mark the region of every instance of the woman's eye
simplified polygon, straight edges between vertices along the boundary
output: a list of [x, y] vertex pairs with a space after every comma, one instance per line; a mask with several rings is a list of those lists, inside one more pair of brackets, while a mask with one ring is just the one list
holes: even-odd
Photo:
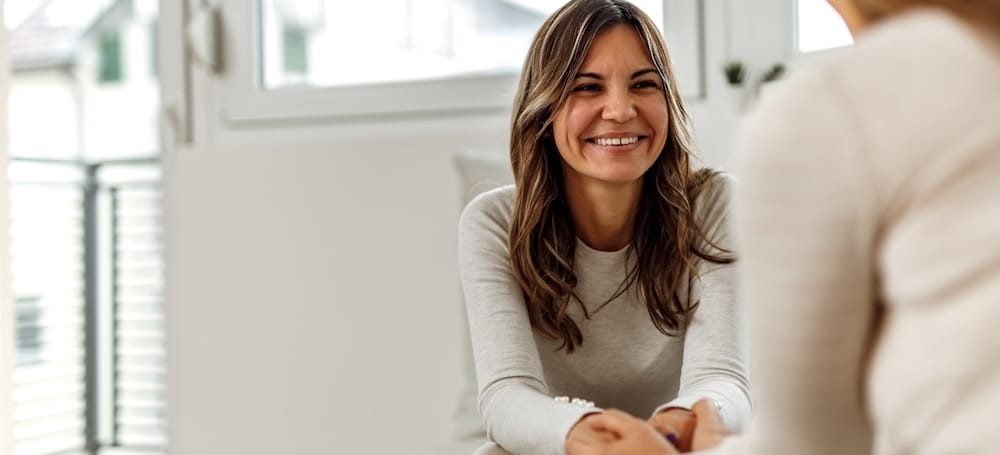
[[646, 80], [644, 81], [640, 81], [635, 84], [634, 85], [635, 88], [658, 88], [659, 84], [654, 81], [650, 80]]
[[595, 84], [585, 84], [578, 86], [574, 87], [572, 91], [575, 92], [585, 92], [596, 91], [601, 90], [599, 86]]

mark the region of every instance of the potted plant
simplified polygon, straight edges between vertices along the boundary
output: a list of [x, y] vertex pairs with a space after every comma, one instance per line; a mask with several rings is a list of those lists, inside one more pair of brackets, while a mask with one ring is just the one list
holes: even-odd
[[727, 83], [731, 86], [742, 86], [746, 78], [746, 68], [742, 61], [734, 60], [726, 63], [723, 68]]
[[776, 81], [781, 78], [784, 74], [786, 69], [784, 65], [780, 63], [776, 63], [766, 72], [765, 72], [761, 79], [762, 83], [768, 83]]
[[728, 96], [732, 105], [737, 112], [741, 112], [745, 109], [746, 101], [746, 90], [747, 68], [743, 62], [738, 60], [731, 60], [723, 65], [723, 71], [727, 84]]

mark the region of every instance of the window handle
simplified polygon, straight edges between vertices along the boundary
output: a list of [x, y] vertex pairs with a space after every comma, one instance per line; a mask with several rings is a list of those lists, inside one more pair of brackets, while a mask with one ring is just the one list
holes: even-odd
[[211, 73], [221, 73], [223, 69], [222, 60], [221, 17], [217, 6], [207, 4], [203, 2], [196, 9], [191, 16], [185, 31], [186, 37], [186, 43], [190, 52], [192, 62], [199, 64]]
[[161, 120], [161, 129], [165, 134], [169, 131], [172, 135], [166, 144], [186, 143], [190, 143], [192, 139], [189, 135], [189, 133], [182, 120], [182, 116], [178, 102], [165, 102], [162, 107]]

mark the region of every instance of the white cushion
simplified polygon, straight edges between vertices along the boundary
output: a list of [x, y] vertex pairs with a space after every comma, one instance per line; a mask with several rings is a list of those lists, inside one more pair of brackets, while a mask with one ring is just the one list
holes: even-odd
[[455, 157], [454, 161], [458, 174], [463, 196], [462, 205], [466, 204], [477, 195], [481, 193], [497, 187], [513, 183], [513, 177], [508, 156], [503, 155], [471, 152], [466, 152]]

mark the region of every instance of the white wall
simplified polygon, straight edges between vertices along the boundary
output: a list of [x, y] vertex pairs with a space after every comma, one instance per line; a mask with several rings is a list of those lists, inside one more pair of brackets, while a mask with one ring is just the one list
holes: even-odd
[[[451, 415], [460, 385], [462, 322], [455, 243], [460, 190], [451, 159], [469, 149], [506, 154], [507, 113], [502, 111], [454, 116], [415, 116], [234, 126], [221, 120], [218, 80], [195, 69], [189, 107], [193, 112], [193, 143], [185, 144], [182, 135], [168, 135], [166, 167], [169, 440], [173, 454], [236, 453], [247, 455], [279, 453], [422, 454], [469, 453], [465, 448], [444, 449], [451, 438]], [[767, 39], [776, 27], [762, 27], [788, 0], [706, 0], [708, 98], [690, 105], [705, 162], [719, 167], [727, 161], [737, 114], [722, 90], [721, 65], [739, 50], [763, 62], [783, 52]], [[164, 98], [183, 110], [185, 101], [173, 84], [185, 78], [175, 69], [164, 69]]]
[[[0, 454], [11, 454], [13, 450], [13, 408], [9, 404], [13, 402], [11, 383], [14, 361], [14, 323], [15, 314], [11, 289], [9, 221], [9, 205], [7, 171], [8, 143], [7, 109], [0, 108]], [[6, 106], [10, 81], [10, 71], [6, 27], [0, 27], [0, 107]], [[0, 0], [0, 23], [3, 23], [4, 0]]]
[[371, 453], [448, 454], [441, 447], [451, 439], [450, 417], [461, 382], [460, 356], [463, 325], [457, 280], [455, 227], [459, 206], [458, 186], [451, 159], [465, 149], [502, 147], [504, 136], [495, 127], [503, 117], [427, 122], [422, 128], [389, 122], [333, 130], [328, 134], [274, 144], [218, 146], [180, 150], [168, 158], [168, 326], [170, 442], [173, 453]]
[[79, 108], [80, 96], [78, 85], [71, 75], [63, 69], [44, 69], [20, 72], [11, 80], [10, 87], [8, 112], [15, 112], [19, 114], [9, 118], [9, 149], [12, 156], [69, 159], [79, 158], [82, 138], [80, 132], [81, 113]]

